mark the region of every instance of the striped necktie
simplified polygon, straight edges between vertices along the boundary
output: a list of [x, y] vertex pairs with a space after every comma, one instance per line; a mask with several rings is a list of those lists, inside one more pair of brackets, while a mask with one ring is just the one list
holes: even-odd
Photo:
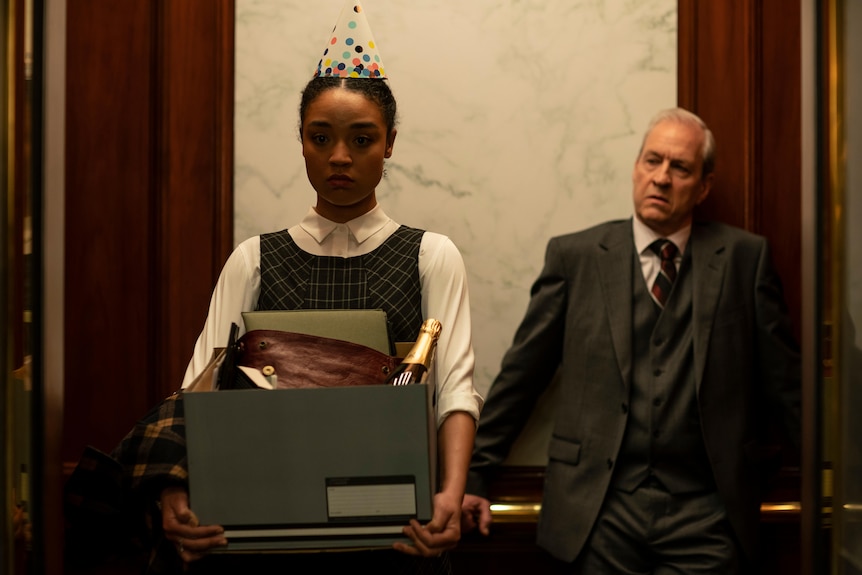
[[664, 308], [677, 275], [677, 271], [674, 259], [677, 254], [678, 250], [675, 244], [669, 240], [658, 239], [648, 247], [660, 257], [660, 271], [651, 289], [651, 292], [655, 300], [661, 308]]

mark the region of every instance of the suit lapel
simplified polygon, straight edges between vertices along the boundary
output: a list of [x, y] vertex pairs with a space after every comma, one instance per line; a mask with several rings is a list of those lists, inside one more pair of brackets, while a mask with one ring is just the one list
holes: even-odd
[[696, 387], [699, 391], [703, 379], [710, 335], [721, 290], [726, 261], [724, 244], [720, 237], [716, 235], [708, 224], [693, 224], [690, 247], [692, 251], [693, 295], [693, 350]]
[[619, 368], [626, 390], [630, 387], [631, 377], [632, 291], [632, 274], [634, 251], [630, 219], [626, 221], [610, 228], [607, 235], [599, 242], [597, 262], [602, 291]]

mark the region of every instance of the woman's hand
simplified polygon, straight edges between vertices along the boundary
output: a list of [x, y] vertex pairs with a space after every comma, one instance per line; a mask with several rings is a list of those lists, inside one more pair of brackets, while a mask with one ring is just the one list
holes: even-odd
[[185, 563], [200, 559], [212, 548], [227, 545], [227, 541], [223, 534], [223, 527], [216, 525], [200, 526], [197, 518], [189, 507], [189, 500], [187, 491], [181, 487], [168, 487], [161, 492], [160, 505], [162, 516], [162, 526], [167, 539], [173, 541], [178, 553]]
[[411, 544], [399, 543], [392, 544], [396, 550], [412, 555], [434, 557], [454, 548], [461, 539], [461, 508], [475, 431], [475, 421], [472, 416], [465, 412], [454, 412], [447, 417], [438, 430], [438, 447], [440, 455], [442, 490], [434, 496], [432, 520], [424, 526], [414, 519], [402, 531], [410, 538]]
[[435, 495], [434, 500], [432, 520], [424, 526], [414, 519], [403, 529], [403, 533], [411, 539], [411, 544], [396, 543], [392, 546], [397, 550], [407, 554], [418, 556], [434, 557], [454, 548], [460, 540], [460, 528], [461, 496], [457, 494], [449, 494], [442, 492]]

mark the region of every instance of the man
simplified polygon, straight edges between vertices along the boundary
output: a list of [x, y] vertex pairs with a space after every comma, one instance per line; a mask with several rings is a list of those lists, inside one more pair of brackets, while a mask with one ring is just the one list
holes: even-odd
[[544, 268], [532, 287], [529, 307], [491, 387], [480, 420], [462, 516], [465, 532], [477, 526], [487, 535], [491, 519], [486, 485], [508, 452], [537, 400], [556, 373], [561, 378], [536, 541], [569, 573], [601, 574], [736, 573], [752, 568], [756, 557], [761, 475], [767, 463], [765, 438], [769, 409], [779, 407], [791, 438], [799, 433], [799, 354], [765, 239], [720, 223], [693, 223], [693, 209], [710, 194], [716, 147], [711, 133], [699, 117], [679, 108], [659, 112], [649, 125], [633, 169], [634, 217], [549, 240]]

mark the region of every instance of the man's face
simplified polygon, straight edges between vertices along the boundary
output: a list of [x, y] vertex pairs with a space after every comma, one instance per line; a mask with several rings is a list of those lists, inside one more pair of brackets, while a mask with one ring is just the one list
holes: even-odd
[[635, 163], [632, 177], [633, 183], [633, 197], [636, 216], [649, 227], [662, 236], [668, 236], [691, 223], [694, 207], [705, 199], [709, 193], [712, 177], [711, 173], [705, 180], [702, 176], [704, 133], [699, 127], [672, 120], [666, 120], [656, 125], [646, 137], [641, 151]]

